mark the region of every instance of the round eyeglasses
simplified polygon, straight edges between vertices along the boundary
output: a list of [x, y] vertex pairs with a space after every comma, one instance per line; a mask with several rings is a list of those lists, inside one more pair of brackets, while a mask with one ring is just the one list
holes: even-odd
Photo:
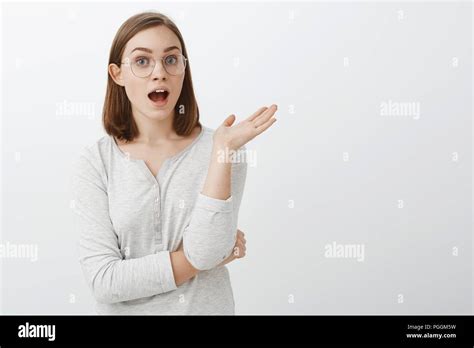
[[[150, 76], [153, 72], [156, 65], [156, 60], [152, 57], [141, 56], [131, 59], [128, 56], [122, 64], [129, 65], [133, 74], [137, 77], [144, 78]], [[180, 54], [170, 54], [160, 59], [163, 67], [168, 74], [173, 75], [180, 75], [185, 71], [187, 58]]]

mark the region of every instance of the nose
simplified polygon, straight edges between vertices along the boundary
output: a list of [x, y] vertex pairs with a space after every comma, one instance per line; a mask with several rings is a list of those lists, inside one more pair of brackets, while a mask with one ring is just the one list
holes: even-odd
[[168, 74], [164, 68], [162, 60], [157, 60], [154, 68], [152, 72], [151, 77], [154, 80], [161, 80], [159, 79], [165, 80], [168, 76]]

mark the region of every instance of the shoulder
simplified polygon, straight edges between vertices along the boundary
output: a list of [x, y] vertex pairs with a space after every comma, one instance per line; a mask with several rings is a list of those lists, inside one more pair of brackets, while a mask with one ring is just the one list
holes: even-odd
[[213, 135], [214, 135], [215, 129], [202, 125], [202, 139], [200, 139], [204, 142], [213, 144], [212, 143]]
[[111, 143], [113, 139], [110, 135], [105, 135], [92, 143], [82, 146], [74, 161], [73, 171], [75, 176], [86, 174], [104, 178], [106, 176], [105, 171], [107, 164], [106, 162], [111, 150]]

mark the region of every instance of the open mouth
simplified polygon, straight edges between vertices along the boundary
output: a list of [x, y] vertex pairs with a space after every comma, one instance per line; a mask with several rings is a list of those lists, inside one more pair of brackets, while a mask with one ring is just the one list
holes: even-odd
[[149, 93], [148, 96], [149, 99], [156, 104], [161, 105], [162, 105], [166, 104], [168, 96], [169, 96], [169, 92], [165, 90], [156, 90]]

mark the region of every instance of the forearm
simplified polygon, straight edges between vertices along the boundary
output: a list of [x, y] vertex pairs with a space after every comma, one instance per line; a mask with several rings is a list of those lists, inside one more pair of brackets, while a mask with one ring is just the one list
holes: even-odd
[[220, 151], [225, 151], [225, 146], [216, 145], [216, 141], [211, 151], [206, 179], [202, 190], [198, 196], [190, 221], [183, 234], [185, 256], [194, 267], [199, 270], [209, 270], [219, 265], [229, 256], [236, 241], [238, 212], [243, 190], [247, 167], [245, 162], [236, 165], [222, 155]]
[[[193, 267], [186, 258], [183, 251], [181, 249], [180, 251], [172, 252], [171, 251], [170, 256], [175, 282], [177, 286], [179, 286], [187, 281], [197, 275], [200, 271]], [[217, 267], [222, 266], [232, 261], [235, 258], [232, 253], [228, 258], [221, 262]]]
[[200, 271], [195, 268], [190, 263], [185, 256], [183, 250], [179, 250], [170, 253], [170, 257], [175, 281], [176, 285], [178, 286], [184, 283], [195, 276]]
[[232, 163], [222, 155], [226, 153], [226, 146], [223, 144], [215, 144], [213, 146], [209, 168], [202, 192], [202, 194], [212, 198], [224, 200], [228, 199], [231, 194], [231, 175]]

